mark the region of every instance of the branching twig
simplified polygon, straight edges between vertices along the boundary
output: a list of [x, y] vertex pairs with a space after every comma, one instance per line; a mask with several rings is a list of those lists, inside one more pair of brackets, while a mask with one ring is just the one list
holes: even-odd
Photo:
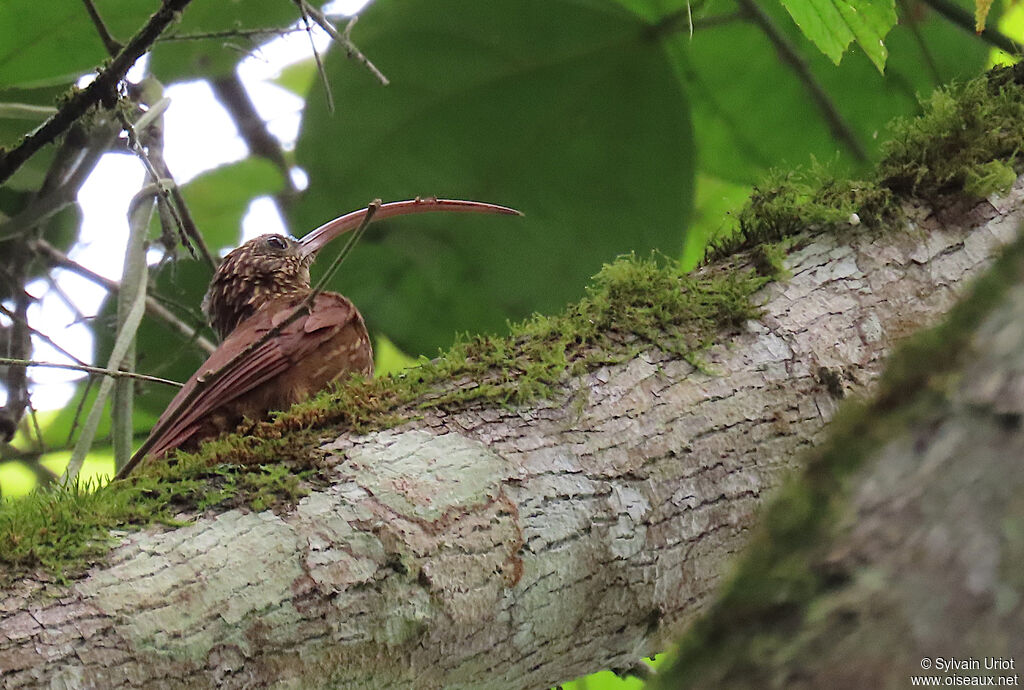
[[83, 128], [76, 126], [72, 128], [55, 157], [42, 187], [32, 200], [21, 211], [11, 218], [0, 223], [0, 240], [9, 239], [23, 234], [61, 211], [76, 201], [78, 192], [95, 167], [102, 155], [107, 152], [120, 130], [120, 126], [107, 117], [96, 117], [86, 133]]
[[783, 61], [791, 67], [822, 113], [834, 136], [844, 143], [853, 156], [860, 162], [866, 162], [869, 158], [854, 134], [825, 91], [811, 72], [806, 62], [797, 49], [776, 26], [755, 0], [737, 0], [738, 4], [754, 23], [758, 25], [775, 47]]
[[0, 155], [0, 183], [5, 182], [33, 155], [44, 146], [54, 141], [91, 107], [101, 102], [113, 105], [116, 100], [117, 85], [140, 56], [146, 52], [155, 40], [192, 0], [164, 0], [163, 4], [106, 68], [100, 71], [96, 79], [83, 89], [70, 95], [57, 112], [39, 127], [24, 137], [16, 147]]
[[114, 39], [99, 14], [92, 0], [83, 0], [87, 11], [109, 55], [112, 57], [116, 56], [123, 48], [122, 44]]
[[158, 37], [157, 42], [205, 40], [229, 38], [260, 38], [268, 36], [275, 36], [283, 37], [305, 29], [296, 27], [290, 27], [284, 28], [274, 27], [272, 28], [237, 29], [209, 32], [198, 32], [186, 34], [170, 34]]
[[[104, 277], [77, 263], [44, 240], [38, 239], [29, 243], [30, 248], [53, 264], [71, 271], [103, 287], [112, 293], [116, 293], [120, 290], [120, 286], [117, 282]], [[151, 296], [146, 296], [146, 311], [152, 316], [162, 321], [187, 338], [195, 341], [204, 352], [211, 354], [216, 349], [215, 345], [206, 338], [198, 334], [198, 331], [182, 321], [170, 311]]]
[[118, 471], [114, 479], [123, 479], [146, 455], [148, 451], [168, 426], [176, 422], [180, 414], [185, 410], [211, 385], [224, 376], [231, 372], [261, 346], [281, 333], [284, 329], [303, 315], [308, 314], [310, 307], [356, 244], [373, 218], [382, 202], [379, 198], [368, 205], [366, 214], [341, 251], [300, 304], [296, 306], [286, 318], [267, 331], [258, 339], [240, 351], [222, 366], [213, 371], [200, 373], [195, 386], [173, 409], [167, 411], [162, 415], [163, 423], [154, 427], [147, 439], [135, 453], [127, 464]]
[[[78, 358], [55, 342], [46, 334], [33, 327], [25, 320], [24, 325], [28, 328], [31, 334], [39, 338], [58, 351], [81, 366], [85, 366], [85, 362]], [[19, 315], [9, 310], [0, 304], [0, 312], [12, 320], [22, 320]]]
[[[217, 263], [207, 246], [193, 219], [185, 201], [162, 156], [162, 127], [158, 124], [163, 112], [169, 103], [169, 99], [162, 99], [151, 108], [137, 123], [130, 122], [123, 112], [118, 112], [124, 130], [128, 133], [129, 148], [139, 157], [151, 178], [151, 183], [157, 186], [159, 202], [169, 211], [178, 230], [181, 241], [196, 259], [196, 248], [212, 271], [216, 269]], [[146, 145], [144, 148], [135, 124], [146, 136]]]
[[0, 365], [18, 365], [26, 367], [38, 367], [71, 370], [107, 376], [112, 378], [131, 379], [181, 388], [183, 384], [169, 379], [142, 374], [105, 368], [82, 364], [75, 364], [0, 357]]
[[312, 28], [308, 11], [308, 5], [300, 0], [294, 0], [301, 14], [306, 33], [307, 33], [317, 69], [318, 75], [324, 89], [327, 107], [330, 113], [334, 114], [334, 104], [333, 95], [320, 54], [315, 44], [312, 33]]
[[378, 81], [385, 86], [389, 84], [389, 80], [358, 48], [351, 40], [350, 33], [358, 19], [358, 15], [351, 17], [344, 31], [340, 33], [320, 9], [311, 5], [305, 0], [294, 0], [299, 6], [304, 18], [307, 16], [313, 19], [330, 37], [341, 45], [346, 52], [348, 58], [356, 61], [365, 66]]

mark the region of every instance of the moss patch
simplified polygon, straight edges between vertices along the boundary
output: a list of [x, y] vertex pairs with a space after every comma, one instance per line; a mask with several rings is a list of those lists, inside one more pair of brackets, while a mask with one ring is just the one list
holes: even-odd
[[1019, 155], [1024, 146], [1024, 64], [1006, 68], [998, 68], [972, 81], [939, 89], [923, 102], [920, 117], [898, 119], [891, 124], [892, 138], [882, 146], [882, 158], [873, 177], [863, 180], [838, 179], [821, 165], [782, 174], [777, 172], [755, 187], [748, 202], [737, 214], [737, 226], [732, 232], [709, 243], [705, 262], [713, 262], [740, 251], [751, 250], [804, 232], [831, 230], [862, 224], [875, 228], [898, 222], [901, 215], [901, 199], [913, 197], [935, 203], [948, 195], [964, 195], [976, 199], [1007, 190], [1024, 167]]
[[947, 389], [973, 335], [984, 318], [1000, 303], [1007, 290], [1024, 280], [1024, 240], [1018, 240], [974, 286], [968, 296], [957, 304], [940, 326], [918, 333], [893, 355], [881, 380], [879, 392], [873, 403], [847, 402], [832, 422], [828, 440], [810, 455], [804, 474], [786, 485], [768, 509], [732, 580], [727, 584], [711, 611], [692, 628], [680, 645], [675, 664], [662, 676], [662, 687], [765, 687], [778, 677], [777, 661], [787, 656], [797, 631], [813, 619], [815, 601], [849, 576], [828, 565], [827, 556], [846, 508], [846, 482], [881, 446], [941, 412], [946, 401]]
[[479, 336], [459, 341], [450, 351], [403, 374], [367, 381], [350, 381], [279, 414], [273, 420], [204, 444], [196, 454], [178, 453], [168, 462], [143, 463], [129, 478], [93, 491], [84, 486], [58, 487], [0, 506], [0, 584], [38, 567], [60, 578], [74, 577], [109, 550], [111, 529], [137, 529], [153, 523], [174, 523], [176, 514], [243, 506], [256, 510], [291, 504], [319, 479], [317, 461], [309, 452], [327, 426], [341, 426], [359, 432], [386, 427], [416, 416], [421, 407], [460, 408], [470, 404], [517, 404], [552, 394], [567, 377], [601, 365], [629, 360], [640, 350], [652, 346], [692, 359], [724, 329], [758, 315], [749, 297], [768, 280], [750, 270], [711, 271], [700, 277], [684, 274], [675, 262], [625, 257], [604, 267], [587, 290], [586, 297], [557, 316], [537, 316], [512, 328], [509, 337]]
[[38, 568], [60, 581], [75, 577], [108, 552], [114, 540], [109, 531], [135, 529], [152, 524], [179, 525], [176, 515], [214, 508], [225, 509], [244, 505], [258, 510], [293, 501], [305, 491], [301, 481], [305, 473], [280, 465], [211, 465], [198, 455], [179, 453], [173, 462], [148, 464], [128, 479], [99, 488], [87, 482], [39, 490], [23, 498], [0, 504], [0, 585], [4, 586]]

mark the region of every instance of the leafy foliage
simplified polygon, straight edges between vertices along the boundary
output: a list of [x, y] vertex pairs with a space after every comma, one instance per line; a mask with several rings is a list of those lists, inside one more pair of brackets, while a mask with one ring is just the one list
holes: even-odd
[[896, 24], [895, 0], [783, 0], [784, 5], [803, 32], [817, 46], [837, 65], [851, 42], [855, 40], [879, 71], [883, 73], [888, 53], [884, 44], [885, 35]]
[[409, 352], [430, 354], [449, 344], [455, 331], [493, 331], [536, 310], [550, 312], [579, 296], [582, 285], [604, 262], [625, 251], [679, 253], [692, 202], [694, 148], [685, 93], [659, 45], [645, 36], [642, 23], [610, 3], [555, 0], [480, 2], [462, 0], [400, 2], [379, 0], [363, 16], [353, 36], [391, 81], [384, 89], [366, 72], [354, 69], [341, 51], [332, 51], [326, 62], [328, 79], [345, 100], [332, 115], [321, 90], [313, 91], [305, 112], [296, 158], [310, 176], [310, 189], [290, 215], [295, 227], [312, 227], [337, 214], [339, 207], [358, 207], [375, 197], [400, 198], [418, 194], [483, 199], [514, 206], [526, 213], [522, 220], [486, 218], [427, 218], [375, 228], [345, 267], [338, 285], [365, 313], [369, 322]]

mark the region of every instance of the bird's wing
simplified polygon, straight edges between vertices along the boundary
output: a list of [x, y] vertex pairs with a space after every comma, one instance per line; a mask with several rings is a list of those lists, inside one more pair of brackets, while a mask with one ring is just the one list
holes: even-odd
[[[208, 378], [226, 365], [240, 352], [285, 320], [301, 302], [302, 298], [286, 298], [270, 302], [236, 328], [200, 367], [173, 399], [154, 427], [157, 437], [150, 442], [146, 455], [156, 457], [188, 441], [210, 415], [226, 404], [249, 392], [300, 362], [340, 329], [359, 317], [355, 308], [345, 297], [328, 293], [319, 295], [310, 313], [299, 317], [202, 390], [185, 409], [176, 412], [176, 408], [200, 386], [199, 377]], [[125, 475], [141, 458], [134, 457], [120, 474]]]

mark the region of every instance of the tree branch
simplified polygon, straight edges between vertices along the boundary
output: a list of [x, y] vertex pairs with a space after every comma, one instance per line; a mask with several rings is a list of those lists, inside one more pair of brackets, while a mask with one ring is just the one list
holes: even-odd
[[137, 59], [147, 52], [155, 40], [192, 0], [165, 0], [160, 9], [150, 17], [147, 23], [129, 42], [105, 69], [101, 70], [95, 79], [83, 89], [75, 91], [60, 107], [57, 113], [50, 117], [38, 128], [24, 137], [18, 145], [9, 151], [0, 151], [0, 184], [6, 181], [33, 155], [45, 145], [54, 141], [92, 107], [102, 102], [112, 106], [117, 100], [117, 86]]
[[[103, 287], [112, 293], [116, 293], [120, 290], [120, 286], [117, 282], [104, 277], [79, 264], [44, 240], [38, 239], [28, 243], [31, 249], [55, 265], [77, 274]], [[152, 316], [162, 321], [188, 339], [193, 341], [208, 354], [212, 353], [216, 348], [208, 339], [199, 334], [197, 329], [193, 328], [182, 321], [170, 311], [150, 296], [146, 297], [146, 311]]]
[[0, 357], [0, 365], [17, 365], [25, 367], [37, 367], [63, 369], [103, 375], [108, 377], [130, 379], [159, 384], [180, 388], [183, 384], [168, 379], [132, 372], [109, 369], [82, 364], [72, 364]]
[[[566, 377], [552, 398], [514, 409], [482, 400], [459, 408], [440, 409], [420, 400], [395, 414], [410, 420], [401, 426], [361, 435], [341, 427], [296, 433], [291, 452], [316, 456], [330, 485], [317, 486], [292, 509], [196, 514], [186, 527], [153, 529], [123, 538], [108, 560], [68, 586], [27, 578], [0, 595], [0, 671], [14, 687], [35, 687], [63, 677], [98, 686], [123, 677], [138, 685], [185, 677], [198, 688], [220, 684], [364, 687], [477, 687], [497, 679], [508, 688], [542, 688], [600, 668], [631, 669], [638, 657], [657, 650], [708, 607], [757, 520], [757, 509], [798, 463], [799, 451], [817, 443], [842, 396], [871, 394], [886, 355], [902, 336], [939, 318], [1002, 245], [1011, 242], [1024, 216], [1024, 179], [1004, 198], [961, 213], [907, 205], [907, 226], [873, 230], [860, 226], [798, 239], [784, 263], [789, 279], [767, 285], [754, 297], [764, 313], [741, 327], [723, 330], [697, 367], [665, 352], [649, 348], [629, 361]], [[482, 385], [482, 381], [458, 380], [445, 384], [454, 393]], [[743, 256], [702, 271], [738, 270]], [[288, 434], [287, 419], [265, 433]]]
[[1024, 46], [996, 29], [986, 28], [979, 35], [975, 30], [975, 19], [969, 12], [947, 0], [924, 0], [925, 4], [929, 6], [956, 26], [977, 36], [991, 45], [1015, 56], [1020, 56], [1024, 51]]

